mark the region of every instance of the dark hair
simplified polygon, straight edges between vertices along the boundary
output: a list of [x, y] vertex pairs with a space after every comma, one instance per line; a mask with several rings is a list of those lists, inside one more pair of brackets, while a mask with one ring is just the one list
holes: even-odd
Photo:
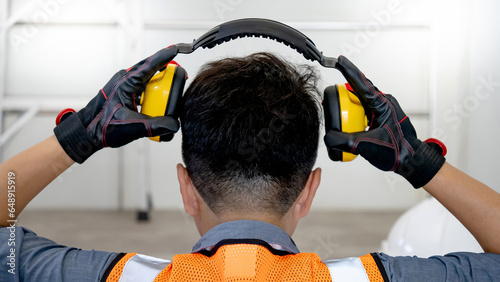
[[180, 117], [182, 126], [182, 148], [183, 158], [190, 176], [196, 189], [213, 212], [217, 214], [230, 211], [266, 211], [284, 216], [305, 186], [317, 156], [320, 120], [320, 96], [316, 87], [317, 77], [315, 69], [307, 65], [295, 66], [269, 53], [258, 53], [241, 58], [227, 58], [204, 65], [183, 96], [184, 108]]

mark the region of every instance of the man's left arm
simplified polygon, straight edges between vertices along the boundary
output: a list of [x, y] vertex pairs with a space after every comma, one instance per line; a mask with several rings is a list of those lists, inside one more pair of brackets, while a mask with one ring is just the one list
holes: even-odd
[[10, 220], [15, 220], [28, 203], [51, 182], [73, 164], [74, 162], [64, 151], [54, 135], [11, 158], [0, 165], [0, 202], [5, 208], [0, 211], [0, 227], [11, 226]]

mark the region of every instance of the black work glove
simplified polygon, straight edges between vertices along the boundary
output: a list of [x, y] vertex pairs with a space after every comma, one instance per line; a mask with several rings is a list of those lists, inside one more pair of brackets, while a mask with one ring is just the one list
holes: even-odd
[[151, 117], [138, 113], [136, 105], [137, 98], [144, 90], [148, 82], [157, 71], [161, 69], [175, 57], [178, 51], [177, 47], [173, 45], [158, 52], [128, 69], [119, 71], [110, 80], [89, 103], [86, 107], [64, 119], [54, 130], [56, 137], [67, 154], [76, 162], [82, 163], [94, 153], [104, 147], [120, 147], [142, 137], [165, 136], [169, 139], [173, 138], [173, 134], [179, 130], [179, 123], [176, 116]]
[[[443, 165], [445, 161], [439, 146], [423, 142], [418, 139], [414, 127], [393, 96], [380, 92], [364, 75], [359, 69], [346, 58], [340, 56], [336, 68], [340, 70], [358, 97], [365, 110], [370, 126], [368, 131], [353, 133], [348, 133], [336, 131], [331, 128], [326, 128], [326, 134], [324, 140], [328, 150], [339, 150], [361, 155], [373, 165], [384, 171], [393, 171], [403, 176], [416, 188], [422, 187], [430, 181]], [[324, 107], [328, 106], [332, 98], [325, 93]], [[329, 111], [325, 111], [326, 126], [332, 117], [328, 116]]]

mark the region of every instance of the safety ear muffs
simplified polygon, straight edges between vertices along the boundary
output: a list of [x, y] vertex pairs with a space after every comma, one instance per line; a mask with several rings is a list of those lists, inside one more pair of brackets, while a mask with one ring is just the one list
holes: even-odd
[[[168, 116], [178, 117], [178, 107], [180, 102], [187, 77], [186, 71], [181, 67], [175, 63], [169, 63], [164, 70], [153, 76], [147, 85], [145, 91], [141, 96], [140, 102], [141, 108], [141, 113], [152, 117], [161, 116]], [[173, 137], [173, 133], [165, 136], [148, 137], [152, 140], [157, 141], [170, 141]]]
[[[318, 61], [323, 67], [336, 68], [337, 59], [332, 57], [326, 57], [318, 50], [313, 42], [303, 34], [290, 26], [272, 20], [251, 18], [252, 19], [243, 19], [227, 22], [213, 28], [191, 43], [181, 43], [175, 44], [178, 48], [178, 53], [185, 54], [189, 54], [200, 48], [212, 48], [219, 44], [238, 38], [255, 36], [272, 39], [285, 44], [301, 53], [305, 58], [314, 61]], [[148, 84], [143, 94], [140, 98], [141, 109], [141, 113], [151, 116], [159, 116], [170, 115], [176, 117], [186, 79], [187, 79], [185, 70], [176, 64], [169, 64], [164, 70], [154, 76]], [[149, 137], [155, 141], [168, 141], [173, 138], [173, 134], [159, 137]]]
[[[335, 84], [337, 85], [327, 87], [324, 91], [324, 96], [325, 126], [328, 128], [338, 131], [349, 133], [364, 131], [367, 126], [367, 120], [364, 109], [361, 104], [357, 96], [352, 92], [352, 88], [347, 84]], [[357, 157], [357, 155], [333, 149], [328, 149], [329, 158], [335, 161], [341, 161], [346, 162], [351, 161]]]
[[[266, 19], [250, 18], [231, 21], [218, 25], [190, 43], [180, 43], [176, 44], [179, 54], [189, 54], [200, 48], [212, 48], [225, 42], [244, 37], [258, 37], [272, 39], [282, 43], [294, 49], [309, 60], [318, 62], [325, 68], [337, 68], [337, 58], [325, 56], [321, 51], [317, 49], [313, 41], [297, 30], [282, 23]], [[141, 98], [142, 109], [141, 113], [153, 116], [166, 115], [174, 111], [173, 116], [177, 117], [176, 108], [182, 94], [185, 81], [185, 72], [181, 67], [168, 65], [165, 70], [154, 76], [147, 86], [145, 93]], [[346, 132], [364, 131], [366, 124], [366, 117], [358, 98], [343, 85], [337, 85], [337, 87], [325, 89], [325, 101], [328, 93], [336, 98], [328, 99], [330, 106], [325, 107], [325, 111], [331, 111], [331, 118], [327, 122], [336, 123], [335, 127], [326, 127]], [[338, 161], [349, 161], [355, 158], [355, 155], [332, 150], [331, 154], [335, 155]], [[173, 136], [150, 138], [157, 141], [169, 141]], [[183, 74], [180, 74], [181, 69]]]

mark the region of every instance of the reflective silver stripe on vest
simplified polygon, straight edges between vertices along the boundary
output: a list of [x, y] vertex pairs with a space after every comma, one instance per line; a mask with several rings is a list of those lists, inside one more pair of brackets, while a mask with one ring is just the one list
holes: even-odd
[[144, 255], [138, 254], [129, 259], [126, 263], [123, 270], [119, 280], [120, 282], [129, 281], [153, 281], [163, 269], [169, 265], [171, 261], [148, 256]]
[[364, 282], [369, 282], [369, 278], [361, 261], [359, 257], [350, 257], [352, 258], [339, 259], [323, 261], [323, 262], [329, 269], [333, 282], [355, 281]]

